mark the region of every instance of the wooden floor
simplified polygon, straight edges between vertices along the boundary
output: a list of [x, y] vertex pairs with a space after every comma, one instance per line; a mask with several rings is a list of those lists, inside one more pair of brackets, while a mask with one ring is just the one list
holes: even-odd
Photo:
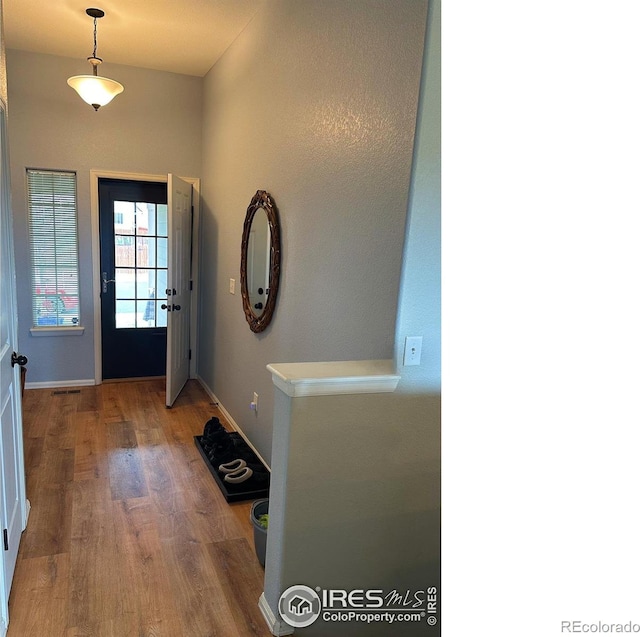
[[248, 503], [227, 504], [194, 445], [193, 436], [201, 433], [205, 422], [213, 415], [222, 417], [198, 383], [190, 380], [171, 411], [164, 407], [164, 381], [150, 380], [79, 388], [55, 395], [53, 390], [26, 390], [24, 400], [24, 428], [27, 492], [32, 509], [21, 543], [10, 600], [9, 637], [223, 637], [270, 636], [257, 605], [263, 586], [264, 573], [255, 556]]

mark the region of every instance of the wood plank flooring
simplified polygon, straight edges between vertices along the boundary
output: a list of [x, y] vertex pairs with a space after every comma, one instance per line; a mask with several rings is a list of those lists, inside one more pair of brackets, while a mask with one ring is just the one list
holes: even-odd
[[52, 389], [26, 390], [24, 400], [24, 428], [27, 494], [32, 507], [27, 528], [22, 537], [10, 600], [8, 637], [225, 637], [270, 636], [257, 605], [263, 586], [264, 573], [255, 555], [249, 514], [251, 502], [227, 504], [192, 442], [212, 415], [225, 420], [196, 381], [190, 381], [171, 410], [164, 408], [164, 382], [158, 379], [80, 388], [80, 392], [56, 393]]

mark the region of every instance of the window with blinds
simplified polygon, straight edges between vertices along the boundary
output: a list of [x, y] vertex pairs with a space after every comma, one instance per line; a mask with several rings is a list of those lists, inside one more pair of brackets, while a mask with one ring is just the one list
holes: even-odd
[[79, 325], [79, 293], [76, 176], [74, 172], [51, 171], [27, 169], [29, 224], [32, 272], [32, 285], [33, 327]]

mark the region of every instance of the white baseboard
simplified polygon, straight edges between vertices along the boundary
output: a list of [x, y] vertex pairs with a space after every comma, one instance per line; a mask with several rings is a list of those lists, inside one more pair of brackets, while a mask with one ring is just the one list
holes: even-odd
[[270, 471], [271, 471], [269, 464], [264, 459], [251, 442], [233, 418], [210, 388], [207, 385], [200, 376], [196, 376], [196, 378], [203, 388], [220, 410], [233, 429], [238, 432], [247, 444], [258, 457], [264, 466]]
[[258, 606], [261, 611], [267, 625], [272, 634], [277, 637], [294, 634], [294, 629], [283, 621], [278, 619], [266, 600], [265, 596], [263, 591], [259, 599]]
[[25, 389], [61, 388], [84, 386], [93, 386], [96, 384], [95, 379], [81, 379], [77, 380], [54, 381], [36, 382], [25, 382]]
[[26, 529], [31, 509], [31, 504], [29, 499], [25, 499], [25, 509], [24, 526], [23, 531]]

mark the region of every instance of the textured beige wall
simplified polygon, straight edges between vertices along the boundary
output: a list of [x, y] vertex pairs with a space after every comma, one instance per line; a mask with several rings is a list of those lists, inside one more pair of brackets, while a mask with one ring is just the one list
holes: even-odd
[[[426, 17], [425, 0], [312, 1], [272, 0], [266, 4], [205, 78], [203, 122], [203, 201], [199, 373], [266, 458], [270, 455], [274, 390], [265, 364], [279, 362], [392, 358], [395, 324]], [[272, 193], [281, 214], [283, 261], [281, 287], [272, 325], [261, 335], [251, 333], [244, 319], [240, 294], [229, 295], [229, 278], [239, 279], [241, 231], [247, 206], [258, 188]], [[261, 396], [258, 416], [248, 409], [254, 390]]]
[[[95, 112], [65, 82], [70, 75], [87, 72], [86, 60], [7, 50], [8, 90], [12, 106], [9, 121], [12, 189], [18, 282], [19, 336], [21, 350], [29, 359], [29, 382], [94, 379], [93, 308], [90, 191], [89, 170], [96, 169], [157, 174], [172, 172], [181, 176], [200, 176], [202, 79], [193, 77], [104, 63], [101, 73], [122, 82], [126, 90], [110, 104]], [[80, 337], [32, 337], [29, 332], [31, 317], [25, 174], [25, 167], [76, 170], [78, 177], [77, 189], [79, 213], [81, 320], [86, 332]]]

